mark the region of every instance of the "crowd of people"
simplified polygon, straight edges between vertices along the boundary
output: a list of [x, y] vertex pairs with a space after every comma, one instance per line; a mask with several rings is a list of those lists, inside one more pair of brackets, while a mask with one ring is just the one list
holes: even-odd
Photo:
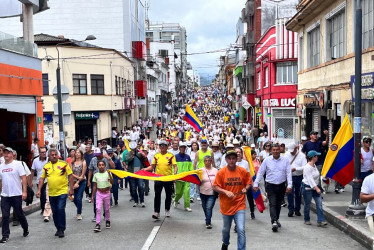
[[[267, 125], [263, 123], [261, 127], [252, 127], [250, 123], [239, 122], [239, 112], [231, 108], [231, 103], [220, 89], [206, 87], [192, 92], [188, 102], [203, 125], [202, 131], [198, 132], [184, 120], [184, 105], [165, 115], [161, 114], [157, 121], [153, 118], [141, 120], [130, 128], [125, 128], [119, 132], [116, 126], [112, 128], [111, 146], [105, 139], [94, 146], [91, 137], [77, 143], [69, 148], [67, 160], [63, 160], [60, 153], [54, 145], [37, 146], [39, 142], [36, 138], [31, 148], [34, 157], [29, 175], [27, 165], [16, 158], [16, 152], [10, 148], [0, 144], [0, 175], [1, 205], [3, 220], [1, 244], [7, 242], [10, 234], [9, 227], [10, 206], [12, 207], [23, 229], [24, 238], [29, 234], [27, 220], [22, 210], [22, 201], [27, 197], [27, 186], [33, 187], [32, 181], [36, 174], [36, 196], [40, 198], [41, 211], [44, 221], [49, 222], [51, 215], [56, 228], [55, 236], [62, 238], [66, 229], [65, 207], [67, 198], [72, 200], [77, 208], [76, 217], [78, 221], [83, 219], [82, 202], [84, 198], [93, 205], [94, 232], [101, 232], [101, 220], [104, 213], [105, 228], [111, 228], [110, 207], [118, 205], [119, 189], [129, 188], [133, 207], [143, 208], [152, 202], [145, 197], [150, 195], [150, 181], [139, 178], [128, 178], [122, 179], [110, 173], [110, 169], [123, 170], [133, 173], [143, 170], [166, 176], [200, 169], [203, 174], [200, 186], [179, 180], [175, 182], [154, 181], [153, 219], [158, 220], [161, 216], [161, 192], [165, 190], [164, 210], [165, 217], [171, 217], [171, 207], [177, 208], [182, 201], [185, 212], [192, 212], [190, 204], [200, 202], [204, 212], [206, 229], [212, 229], [212, 215], [215, 204], [218, 198], [223, 221], [222, 238], [222, 249], [227, 249], [230, 242], [230, 230], [234, 219], [238, 240], [238, 249], [246, 249], [245, 221], [246, 201], [248, 201], [251, 219], [255, 219], [255, 204], [252, 193], [261, 189], [263, 197], [269, 204], [271, 230], [276, 233], [281, 227], [279, 217], [282, 206], [288, 206], [288, 217], [304, 216], [304, 225], [311, 225], [310, 216], [310, 204], [313, 197], [317, 208], [317, 225], [324, 228], [327, 224], [322, 211], [322, 195], [324, 191], [320, 183], [320, 172], [322, 167], [324, 148], [328, 142], [328, 131], [323, 131], [324, 140], [318, 139], [318, 132], [312, 130], [309, 141], [304, 135], [299, 145], [292, 142], [287, 145], [275, 133], [269, 138]], [[363, 165], [368, 165], [366, 158], [373, 157], [371, 150], [364, 149]], [[256, 179], [250, 175], [250, 163], [255, 167]], [[243, 146], [250, 147], [250, 160], [243, 151]], [[369, 176], [371, 168], [367, 166], [363, 174]], [[336, 189], [338, 194], [343, 188], [337, 184]], [[301, 210], [301, 199], [304, 199], [304, 211]], [[170, 104], [167, 111], [172, 111]]]

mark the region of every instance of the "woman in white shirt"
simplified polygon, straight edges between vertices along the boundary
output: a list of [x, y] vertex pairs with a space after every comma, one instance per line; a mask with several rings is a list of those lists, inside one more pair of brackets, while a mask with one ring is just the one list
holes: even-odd
[[263, 148], [264, 149], [260, 152], [259, 157], [261, 163], [265, 158], [269, 156], [271, 151], [271, 143], [268, 142], [264, 144]]
[[361, 149], [361, 156], [362, 154], [361, 163], [361, 179], [363, 180], [369, 175], [373, 173], [372, 169], [373, 159], [373, 152], [371, 148], [370, 147], [373, 139], [366, 137], [363, 140], [363, 146]]
[[322, 198], [321, 194], [323, 190], [320, 189], [317, 184], [320, 178], [320, 174], [315, 164], [318, 160], [318, 157], [322, 154], [315, 151], [316, 150], [310, 150], [307, 155], [307, 159], [308, 163], [304, 167], [303, 173], [302, 188], [304, 200], [304, 224], [311, 225], [309, 213], [310, 213], [310, 204], [313, 197], [316, 205], [317, 211], [317, 226], [322, 227], [326, 226], [327, 224], [325, 220], [322, 208]]

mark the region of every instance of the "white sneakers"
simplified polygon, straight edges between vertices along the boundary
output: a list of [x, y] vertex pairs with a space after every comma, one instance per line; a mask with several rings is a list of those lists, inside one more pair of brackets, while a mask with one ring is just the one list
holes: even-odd
[[186, 210], [184, 211], [191, 212], [192, 212], [192, 209], [188, 207], [184, 209]]
[[134, 203], [133, 206], [133, 207], [137, 207], [138, 205], [138, 203]]
[[170, 210], [166, 210], [165, 213], [165, 214], [166, 217], [170, 217], [171, 213], [170, 214]]
[[77, 214], [76, 217], [77, 220], [82, 220], [83, 219], [81, 215], [82, 214]]
[[152, 216], [152, 218], [158, 220], [160, 217], [159, 213], [155, 212]]
[[141, 207], [144, 208], [146, 207], [144, 201], [142, 204], [141, 202]]
[[176, 208], [177, 208], [179, 203], [174, 200], [173, 201], [173, 207]]

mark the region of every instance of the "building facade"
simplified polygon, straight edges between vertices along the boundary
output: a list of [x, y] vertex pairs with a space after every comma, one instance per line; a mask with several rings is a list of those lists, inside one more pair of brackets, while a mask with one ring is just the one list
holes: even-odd
[[[297, 108], [300, 119], [300, 135], [308, 135], [311, 130], [320, 131], [328, 129], [332, 136], [338, 131], [342, 120], [347, 113], [351, 116], [353, 111], [352, 102], [352, 86], [354, 82], [354, 72], [355, 64], [354, 49], [355, 41], [354, 37], [355, 31], [355, 8], [354, 1], [338, 0], [339, 1], [302, 0], [297, 7], [298, 11], [287, 24], [287, 29], [297, 32], [299, 41], [298, 82]], [[374, 84], [373, 80], [374, 64], [374, 11], [373, 0], [362, 0], [362, 20], [363, 24], [362, 37], [362, 80], [362, 96], [363, 100], [362, 109], [362, 136], [374, 136], [374, 119], [372, 115], [373, 109], [373, 99], [372, 91]]]
[[268, 126], [268, 131], [270, 138], [275, 132], [282, 142], [291, 142], [297, 139], [297, 135], [298, 121], [296, 113], [296, 106], [297, 84], [298, 80], [297, 73], [298, 38], [297, 33], [286, 30], [285, 25], [286, 19], [277, 19], [276, 24], [268, 29], [259, 40], [256, 45], [256, 89], [257, 107], [256, 117], [257, 121], [260, 126], [265, 122]]
[[113, 49], [105, 49], [82, 42], [78, 42], [65, 38], [41, 34], [35, 36], [35, 41], [39, 46], [39, 58], [42, 59], [43, 85], [44, 131], [47, 139], [56, 142], [59, 136], [58, 129], [58, 114], [55, 110], [57, 102], [53, 95], [56, 84], [56, 71], [58, 60], [56, 44], [66, 43], [58, 46], [62, 85], [66, 86], [69, 91], [69, 97], [65, 103], [70, 103], [71, 117], [64, 122], [65, 138], [67, 145], [71, 146], [73, 142], [88, 137], [92, 138], [95, 146], [99, 140], [111, 138], [111, 127], [117, 127], [121, 129], [132, 125], [136, 122], [135, 105], [136, 107], [134, 71], [132, 61], [119, 52]]

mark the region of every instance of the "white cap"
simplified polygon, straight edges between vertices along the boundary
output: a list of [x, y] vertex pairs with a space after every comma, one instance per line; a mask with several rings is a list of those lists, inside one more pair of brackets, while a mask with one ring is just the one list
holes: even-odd
[[130, 149], [136, 149], [137, 145], [138, 144], [134, 141], [131, 141], [129, 144]]
[[250, 146], [251, 147], [256, 147], [255, 144], [252, 143]]
[[296, 144], [295, 143], [291, 143], [288, 145], [288, 149], [290, 152], [294, 151], [295, 147], [296, 149]]
[[240, 142], [236, 139], [234, 139], [233, 142], [233, 144], [240, 144]]
[[230, 143], [229, 142], [226, 146], [226, 148], [230, 147], [234, 148], [234, 145]]
[[302, 140], [307, 140], [307, 137], [306, 136], [302, 136], [301, 139]]
[[187, 146], [184, 142], [180, 141], [179, 143], [179, 147], [186, 147]]

